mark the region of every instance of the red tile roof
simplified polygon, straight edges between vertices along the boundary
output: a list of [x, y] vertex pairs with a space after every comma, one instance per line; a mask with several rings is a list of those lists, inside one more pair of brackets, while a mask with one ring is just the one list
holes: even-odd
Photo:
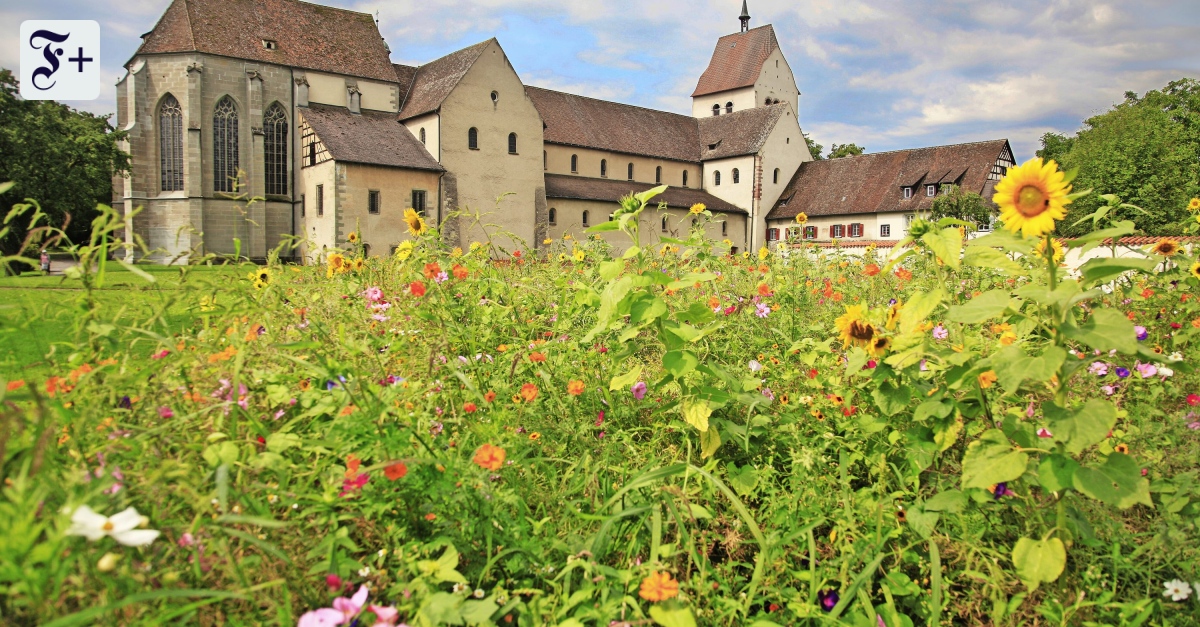
[[743, 110], [730, 114], [701, 118], [697, 120], [699, 126], [701, 158], [707, 160], [746, 155], [758, 153], [778, 121], [790, 108], [787, 104], [772, 105]]
[[[545, 179], [547, 199], [570, 199], [599, 201], [616, 203], [620, 198], [629, 194], [643, 192], [657, 186], [652, 184], [604, 179], [600, 179], [569, 175], [546, 174]], [[666, 202], [669, 207], [680, 208], [688, 208], [697, 203], [704, 203], [711, 211], [746, 215], [746, 211], [699, 189], [672, 186], [655, 198], [653, 202]]]
[[316, 105], [300, 109], [303, 118], [313, 129], [317, 136], [336, 161], [435, 171], [443, 171], [443, 167], [435, 160], [421, 143], [390, 113], [364, 112], [356, 115], [343, 107]]
[[[872, 213], [929, 211], [933, 198], [926, 196], [922, 185], [957, 182], [960, 187], [980, 194], [990, 201], [993, 182], [987, 178], [995, 162], [1006, 149], [1012, 154], [1006, 139], [877, 153], [802, 163], [766, 219], [787, 219], [803, 212], [810, 216], [846, 215]], [[913, 197], [906, 200], [901, 196], [903, 186], [914, 186]]]
[[700, 78], [691, 97], [696, 97], [749, 86], [753, 85], [759, 76], [763, 65], [772, 52], [779, 48], [778, 41], [771, 25], [765, 25], [747, 31], [724, 36], [719, 39], [708, 66]]
[[417, 68], [410, 84], [402, 84], [402, 90], [407, 92], [398, 118], [403, 120], [436, 111], [462, 79], [487, 46], [497, 40], [493, 38], [452, 53]]
[[[143, 36], [143, 42], [134, 55], [186, 52], [197, 52], [392, 82], [396, 79], [387, 48], [371, 15], [294, 0], [173, 0], [153, 29]], [[263, 44], [264, 40], [276, 41], [277, 48], [269, 51]]]

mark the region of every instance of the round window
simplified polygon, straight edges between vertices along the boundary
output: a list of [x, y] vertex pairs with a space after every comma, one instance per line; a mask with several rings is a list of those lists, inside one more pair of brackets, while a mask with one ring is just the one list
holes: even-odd
[[497, 103], [498, 101], [498, 92], [496, 91], [492, 91], [490, 95], [491, 99], [493, 103]]

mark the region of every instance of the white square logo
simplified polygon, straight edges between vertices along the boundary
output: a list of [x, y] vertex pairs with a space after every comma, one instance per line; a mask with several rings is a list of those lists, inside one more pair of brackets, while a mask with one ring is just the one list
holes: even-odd
[[20, 30], [20, 95], [27, 100], [92, 100], [98, 98], [100, 89], [100, 31], [98, 22], [87, 20], [30, 20], [22, 22]]

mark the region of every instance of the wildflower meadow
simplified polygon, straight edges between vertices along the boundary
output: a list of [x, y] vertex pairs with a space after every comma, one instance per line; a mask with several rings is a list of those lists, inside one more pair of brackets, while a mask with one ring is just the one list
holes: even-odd
[[[7, 625], [555, 626], [834, 625], [1200, 625], [1200, 484], [1200, 349], [1200, 251], [1168, 239], [1136, 256], [1100, 256], [1072, 270], [1061, 265], [1064, 248], [1113, 252], [1135, 224], [1111, 218], [1121, 200], [1108, 195], [1087, 221], [1090, 233], [1062, 243], [1050, 235], [1077, 193], [1054, 163], [1037, 159], [1011, 170], [996, 188], [1003, 229], [985, 235], [954, 219], [913, 221], [904, 245], [859, 256], [803, 243], [741, 255], [703, 237], [703, 222], [718, 218], [699, 205], [692, 236], [648, 245], [637, 230], [639, 214], [658, 211], [654, 190], [626, 198], [588, 235], [502, 251], [487, 240], [453, 249], [415, 212], [405, 218], [414, 237], [387, 257], [366, 257], [356, 241], [315, 265], [227, 263], [153, 270], [109, 259], [120, 217], [103, 208], [90, 240], [73, 245], [81, 265], [49, 287], [71, 290], [71, 320], [32, 366], [3, 372], [0, 438], [3, 481], [0, 508], [0, 622]], [[598, 234], [607, 232], [630, 243], [618, 254]]]

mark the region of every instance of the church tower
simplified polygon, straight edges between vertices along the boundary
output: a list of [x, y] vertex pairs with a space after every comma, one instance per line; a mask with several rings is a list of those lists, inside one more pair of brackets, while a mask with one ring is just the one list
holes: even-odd
[[799, 91], [790, 67], [781, 50], [775, 32], [770, 24], [750, 29], [750, 17], [746, 0], [743, 0], [739, 32], [721, 37], [717, 43], [708, 66], [700, 78], [692, 95], [693, 101], [692, 115], [697, 118], [721, 115], [777, 103], [790, 103], [794, 112], [799, 112]]

